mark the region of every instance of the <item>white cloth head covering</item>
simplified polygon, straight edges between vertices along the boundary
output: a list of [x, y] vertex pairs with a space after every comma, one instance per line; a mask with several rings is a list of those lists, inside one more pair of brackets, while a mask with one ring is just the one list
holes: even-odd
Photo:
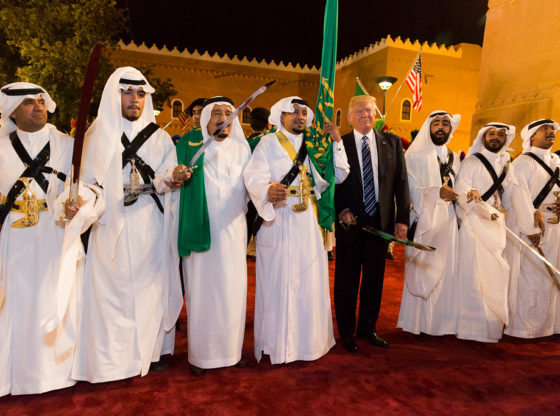
[[408, 154], [418, 152], [423, 152], [432, 149], [435, 145], [432, 141], [430, 134], [431, 121], [438, 116], [447, 116], [451, 122], [451, 131], [448, 139], [445, 144], [449, 143], [452, 137], [454, 132], [458, 126], [461, 119], [460, 114], [455, 114], [453, 115], [445, 111], [437, 110], [431, 113], [425, 121], [418, 133], [406, 152]]
[[290, 96], [280, 100], [271, 107], [269, 119], [269, 123], [278, 127], [278, 128], [282, 127], [281, 116], [283, 112], [290, 113], [295, 112], [294, 104], [298, 104], [300, 106], [305, 106], [307, 109], [307, 115], [306, 126], [310, 127], [314, 118], [314, 114], [310, 107], [307, 105], [306, 101], [301, 98], [297, 96]]
[[16, 82], [4, 86], [0, 90], [0, 111], [1, 115], [0, 120], [0, 137], [6, 136], [17, 129], [16, 124], [11, 120], [10, 116], [23, 100], [29, 98], [35, 99], [41, 97], [45, 100], [46, 108], [48, 112], [53, 113], [56, 107], [55, 103], [47, 92], [40, 86], [32, 83], [24, 82]]
[[509, 158], [506, 153], [506, 150], [514, 139], [516, 130], [515, 126], [502, 123], [498, 122], [490, 122], [484, 126], [478, 131], [477, 135], [467, 153], [467, 156], [480, 152], [484, 147], [483, 139], [486, 132], [492, 128], [501, 129], [506, 129], [506, 142], [504, 146], [500, 149], [499, 154], [505, 154]]
[[445, 111], [437, 110], [431, 113], [425, 121], [417, 135], [405, 153], [405, 157], [409, 173], [416, 178], [417, 182], [427, 187], [441, 187], [441, 180], [439, 166], [437, 159], [436, 145], [432, 141], [430, 134], [430, 128], [432, 120], [438, 116], [447, 116], [451, 122], [451, 130], [447, 144], [458, 126], [461, 119], [459, 114], [451, 114]]
[[96, 182], [104, 188], [106, 197], [106, 208], [105, 213], [106, 223], [114, 227], [111, 244], [113, 251], [124, 225], [124, 198], [122, 176], [122, 159], [120, 151], [124, 120], [121, 105], [121, 91], [130, 88], [141, 89], [147, 93], [143, 110], [140, 118], [148, 122], [155, 122], [151, 93], [155, 91], [140, 71], [132, 67], [122, 67], [115, 70], [106, 83], [102, 94], [97, 117], [86, 133], [85, 146], [89, 154], [87, 160], [84, 159], [83, 163], [93, 163], [93, 171]]
[[531, 144], [531, 138], [539, 128], [543, 125], [549, 124], [553, 126], [555, 134], [559, 128], [559, 124], [553, 120], [549, 119], [539, 119], [532, 122], [524, 126], [520, 133], [523, 141], [522, 146], [523, 152], [529, 151]]
[[[227, 105], [231, 107], [232, 111], [235, 111], [235, 107], [233, 106], [232, 102], [229, 98], [221, 96], [216, 96], [209, 99], [205, 104], [201, 113], [200, 120], [200, 125], [202, 132], [204, 141], [208, 140], [210, 136], [208, 132], [207, 127], [209, 121], [211, 117], [211, 111], [215, 105]], [[244, 132], [237, 116], [233, 121], [231, 131], [228, 137], [229, 138], [241, 139], [244, 142], [246, 142]]]

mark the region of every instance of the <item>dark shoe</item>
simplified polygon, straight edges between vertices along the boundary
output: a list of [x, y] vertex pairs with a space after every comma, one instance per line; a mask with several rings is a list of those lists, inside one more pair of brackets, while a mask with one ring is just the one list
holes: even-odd
[[394, 255], [393, 253], [388, 251], [386, 255], [386, 258], [390, 260], [394, 260]]
[[378, 336], [376, 332], [372, 332], [368, 334], [363, 334], [361, 335], [368, 339], [371, 344], [377, 347], [382, 348], [388, 348], [389, 346], [387, 342], [382, 338]]
[[241, 356], [241, 359], [234, 365], [239, 368], [243, 368], [247, 367], [247, 361], [245, 357], [243, 356]]
[[332, 251], [328, 251], [328, 260], [330, 261], [334, 261], [335, 259], [334, 255]]
[[150, 365], [150, 371], [158, 372], [161, 371], [165, 370], [168, 366], [168, 355], [162, 355], [164, 356], [160, 356], [160, 360], [156, 362], [152, 362]]
[[344, 349], [351, 353], [356, 353], [358, 348], [352, 336], [349, 337], [345, 337], [341, 338], [341, 345], [342, 345]]
[[427, 334], [421, 332], [418, 334], [414, 334], [414, 337], [419, 341], [423, 342], [428, 340], [428, 338]]
[[202, 376], [205, 374], [206, 370], [202, 368], [196, 366], [192, 364], [188, 364], [190, 365], [190, 369], [193, 375], [196, 376]]

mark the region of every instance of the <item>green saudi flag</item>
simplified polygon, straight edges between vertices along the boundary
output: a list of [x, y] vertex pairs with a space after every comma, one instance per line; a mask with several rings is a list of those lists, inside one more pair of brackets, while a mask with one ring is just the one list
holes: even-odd
[[356, 78], [356, 83], [354, 96], [367, 95], [369, 95], [367, 91], [357, 76]]
[[324, 123], [332, 121], [334, 109], [334, 96], [336, 61], [338, 21], [338, 0], [327, 0], [325, 8], [321, 68], [318, 98], [315, 111], [315, 128], [307, 129], [305, 136], [309, 158], [315, 169], [323, 179], [329, 183], [328, 187], [323, 191], [318, 199], [318, 222], [321, 227], [332, 231], [332, 225], [335, 219], [334, 206], [334, 170], [332, 148], [332, 140], [324, 136]]

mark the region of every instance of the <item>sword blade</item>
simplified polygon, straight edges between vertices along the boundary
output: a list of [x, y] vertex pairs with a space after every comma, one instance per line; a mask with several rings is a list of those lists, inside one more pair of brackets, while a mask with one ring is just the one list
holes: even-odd
[[506, 226], [504, 224], [504, 227], [508, 233], [512, 236], [519, 242], [528, 249], [545, 264], [546, 268], [556, 287], [560, 290], [560, 284], [557, 279], [554, 273], [560, 275], [560, 271], [553, 265], [548, 261], [544, 255], [544, 253], [540, 247], [536, 247], [537, 250], [534, 249], [528, 244], [524, 241], [519, 236]]
[[[560, 284], [557, 279], [551, 267], [546, 263], [544, 263], [547, 270], [554, 284], [559, 291], [560, 291]], [[540, 246], [537, 246], [536, 248], [540, 255], [544, 258], [545, 258], [544, 252]]]
[[101, 44], [97, 42], [92, 49], [87, 67], [86, 68], [86, 73], [82, 90], [78, 116], [76, 124], [76, 131], [74, 141], [74, 145], [72, 161], [74, 168], [74, 172], [73, 181], [77, 182], [79, 180], [84, 137], [86, 129], [89, 110], [94, 84], [96, 78], [101, 52]]
[[189, 166], [194, 166], [198, 159], [211, 143], [226, 127], [230, 125], [235, 118], [258, 96], [266, 91], [270, 86], [277, 81], [274, 80], [262, 86], [255, 91], [244, 101], [241, 104], [225, 121], [214, 133], [212, 136], [210, 136], [194, 155], [189, 162]]
[[406, 239], [402, 239], [388, 233], [381, 231], [370, 226], [363, 226], [362, 229], [368, 232], [388, 241], [395, 242], [407, 246], [413, 247], [421, 250], [428, 251], [436, 251], [435, 247], [430, 246], [419, 243]]

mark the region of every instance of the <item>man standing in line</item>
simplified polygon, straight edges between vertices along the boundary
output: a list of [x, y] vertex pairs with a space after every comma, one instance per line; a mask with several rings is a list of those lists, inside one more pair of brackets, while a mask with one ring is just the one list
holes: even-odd
[[256, 282], [254, 330], [255, 334], [255, 356], [259, 362], [263, 354], [269, 355], [272, 364], [287, 363], [298, 360], [315, 360], [326, 354], [335, 343], [332, 323], [327, 256], [315, 210], [317, 192], [329, 185], [313, 168], [308, 156], [304, 131], [313, 121], [313, 112], [301, 97], [292, 96], [280, 100], [272, 107], [269, 122], [277, 127], [277, 131], [264, 136], [258, 144], [244, 173], [245, 184], [258, 213], [264, 220], [257, 234]]
[[410, 214], [411, 230], [410, 236], [416, 241], [436, 248], [436, 252], [426, 252], [407, 247], [405, 251], [406, 259], [403, 293], [397, 327], [417, 335], [419, 340], [426, 340], [426, 334], [435, 335], [455, 334], [457, 321], [457, 309], [454, 303], [456, 286], [455, 282], [457, 233], [458, 229], [454, 203], [459, 195], [453, 188], [460, 163], [458, 155], [450, 150], [447, 146], [461, 119], [459, 114], [452, 115], [445, 111], [436, 110], [430, 114], [405, 154], [412, 205]]
[[[530, 123], [522, 129], [523, 153], [513, 163], [519, 187], [514, 199], [518, 207], [512, 215], [510, 227], [532, 247], [539, 247], [548, 261], [560, 268], [560, 227], [558, 219], [560, 214], [560, 158], [550, 151], [559, 127], [557, 122], [547, 119], [540, 119]], [[554, 280], [558, 281], [558, 275], [547, 269], [544, 263], [516, 241], [508, 241], [508, 259], [511, 266], [510, 285], [510, 318], [508, 327], [503, 331], [508, 335], [524, 338], [544, 337], [560, 333], [560, 292]]]
[[56, 331], [45, 333], [40, 323], [56, 308], [56, 289], [64, 236], [64, 227], [55, 214], [55, 200], [62, 191], [65, 179], [71, 168], [73, 139], [57, 130], [55, 126], [47, 123], [47, 111], [52, 113], [56, 106], [47, 92], [40, 86], [25, 82], [15, 82], [0, 89], [0, 175], [0, 333], [2, 337], [0, 344], [0, 396], [8, 394], [36, 394], [73, 385], [71, 374], [74, 356], [73, 349], [57, 351], [57, 345], [75, 345], [77, 326], [77, 292], [72, 295], [67, 315]]
[[201, 128], [200, 120], [201, 114], [203, 107], [206, 98], [197, 98], [187, 107], [186, 112], [192, 120], [192, 125], [186, 127], [188, 130], [197, 129]]
[[269, 127], [268, 119], [270, 115], [270, 111], [265, 108], [261, 107], [256, 107], [251, 111], [250, 116], [250, 123], [252, 132], [250, 136], [246, 137], [251, 149], [253, 152], [260, 139]]
[[[245, 214], [248, 200], [243, 178], [243, 171], [251, 155], [240, 122], [236, 117], [233, 122], [222, 130], [197, 161], [191, 179], [182, 185], [181, 195], [178, 245], [183, 264], [186, 297], [188, 334], [188, 359], [193, 375], [203, 375], [207, 369], [236, 365], [243, 368], [247, 363], [242, 356], [246, 311], [247, 282], [246, 245], [246, 225]], [[177, 148], [179, 166], [185, 168], [203, 143], [209, 139], [234, 111], [233, 102], [228, 97], [214, 97], [207, 100], [201, 114], [201, 136], [180, 142]]]
[[335, 199], [335, 211], [339, 221], [336, 225], [337, 252], [336, 256], [334, 298], [337, 322], [342, 346], [354, 354], [358, 350], [354, 338], [356, 327], [355, 313], [358, 294], [360, 290], [360, 302], [357, 334], [368, 339], [372, 345], [386, 349], [389, 345], [376, 333], [376, 324], [380, 308], [384, 276], [387, 242], [363, 230], [362, 226], [371, 226], [402, 238], [406, 236], [410, 203], [404, 156], [400, 138], [391, 134], [375, 131], [373, 127], [375, 98], [365, 95], [353, 97], [349, 104], [348, 120], [355, 129], [341, 138], [343, 145], [340, 152], [345, 154], [348, 162], [347, 177], [336, 186]]
[[178, 192], [173, 192], [189, 174], [177, 167], [175, 148], [168, 134], [159, 128], [155, 121], [151, 94], [155, 91], [140, 71], [131, 67], [121, 67], [111, 75], [104, 88], [97, 118], [87, 132], [81, 172], [83, 182], [100, 184], [107, 207], [105, 212], [93, 226], [90, 237], [84, 279], [84, 295], [73, 379], [94, 382], [103, 382], [147, 374], [151, 363], [155, 362], [153, 369], [164, 369], [166, 364], [165, 360], [159, 361], [161, 355], [172, 353], [174, 348], [174, 328], [182, 303], [176, 243]]
[[457, 286], [455, 303], [458, 310], [457, 337], [482, 342], [497, 342], [502, 336], [504, 325], [508, 325], [508, 292], [510, 268], [505, 258], [504, 252], [506, 244], [505, 213], [511, 211], [513, 194], [517, 185], [514, 172], [510, 165], [511, 158], [506, 150], [515, 136], [515, 127], [507, 124], [492, 122], [480, 129], [460, 168], [454, 188], [459, 194], [457, 206], [457, 216], [460, 222], [458, 250]]

